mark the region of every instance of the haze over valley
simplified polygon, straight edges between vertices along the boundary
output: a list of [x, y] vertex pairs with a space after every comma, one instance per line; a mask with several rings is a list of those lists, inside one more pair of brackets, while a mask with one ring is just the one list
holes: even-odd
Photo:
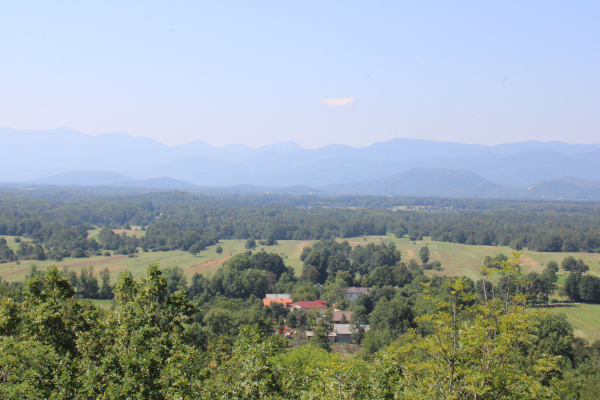
[[67, 129], [29, 131], [0, 128], [0, 141], [13, 150], [0, 159], [0, 181], [12, 184], [140, 187], [187, 190], [202, 192], [267, 192], [317, 194], [327, 195], [336, 194], [548, 199], [600, 199], [600, 144], [577, 144], [531, 141], [490, 146], [398, 138], [360, 148], [343, 145], [330, 145], [315, 149], [305, 149], [291, 141], [253, 148], [242, 145], [214, 147], [201, 140], [182, 145], [168, 146], [149, 138], [130, 136], [124, 133], [110, 133], [92, 136]]

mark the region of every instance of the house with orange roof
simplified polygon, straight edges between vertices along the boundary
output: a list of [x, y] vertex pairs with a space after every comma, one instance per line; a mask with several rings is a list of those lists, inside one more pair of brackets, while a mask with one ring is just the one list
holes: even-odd
[[268, 307], [273, 303], [277, 303], [281, 304], [285, 307], [287, 307], [291, 305], [293, 301], [291, 298], [264, 298], [263, 301], [263, 305]]

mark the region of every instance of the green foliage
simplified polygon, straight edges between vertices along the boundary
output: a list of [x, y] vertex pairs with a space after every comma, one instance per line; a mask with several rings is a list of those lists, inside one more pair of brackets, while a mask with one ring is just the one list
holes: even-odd
[[429, 261], [430, 255], [429, 248], [425, 246], [426, 247], [422, 247], [419, 252], [419, 256], [423, 264], [427, 263]]
[[372, 395], [369, 385], [370, 366], [364, 361], [357, 358], [348, 359], [339, 353], [331, 353], [313, 346], [304, 346], [279, 355], [273, 359], [280, 371], [279, 388], [279, 398], [286, 399], [368, 399], [381, 398]]
[[202, 249], [202, 247], [198, 244], [194, 244], [189, 248], [189, 252], [193, 255], [196, 256]]
[[[356, 275], [367, 275], [379, 267], [388, 268], [375, 274], [388, 276], [389, 268], [397, 265], [401, 259], [401, 255], [393, 243], [389, 244], [384, 243], [377, 245], [370, 243], [365, 246], [357, 246], [353, 249], [346, 240], [340, 244], [334, 240], [322, 240], [309, 247], [305, 247], [300, 258], [303, 262], [303, 275], [312, 283], [324, 283], [327, 279], [336, 277], [339, 272], [348, 272], [352, 277]], [[403, 279], [399, 276], [398, 281]]]
[[316, 324], [313, 329], [313, 336], [311, 339], [311, 343], [318, 348], [328, 351], [331, 351], [331, 347], [330, 340], [328, 335], [333, 332], [332, 317], [333, 319], [333, 312], [332, 308], [329, 308], [326, 313], [326, 314], [318, 318], [318, 322]]
[[369, 318], [371, 329], [378, 330], [387, 331], [393, 339], [397, 337], [411, 328], [415, 328], [414, 317], [414, 312], [407, 300], [400, 297], [394, 297], [391, 301], [384, 297], [378, 302]]
[[130, 275], [123, 273], [114, 290], [117, 307], [115, 311], [84, 339], [81, 347], [84, 355], [82, 367], [88, 372], [81, 377], [81, 391], [88, 397], [158, 399], [190, 396], [198, 389], [199, 355], [198, 351], [185, 343], [184, 326], [196, 309], [187, 299], [185, 292], [181, 290], [168, 294], [167, 280], [156, 264], [150, 264], [145, 279], [133, 280]]
[[581, 272], [573, 272], [568, 275], [565, 282], [564, 288], [565, 292], [571, 301], [576, 302], [580, 301], [581, 297], [579, 287], [581, 280], [582, 276]]
[[569, 256], [564, 259], [561, 263], [562, 268], [566, 271], [575, 271], [583, 273], [587, 272], [589, 270], [589, 266], [585, 264], [583, 260], [582, 259], [576, 260], [573, 256]]
[[[436, 312], [419, 318], [430, 322], [434, 328], [433, 334], [424, 337], [412, 332], [403, 342], [392, 346], [378, 356], [378, 366], [374, 375], [381, 398], [393, 395], [403, 398], [424, 399], [443, 397], [456, 399], [465, 398], [490, 399], [495, 398], [522, 399], [559, 398], [554, 390], [542, 383], [548, 374], [557, 370], [560, 357], [540, 354], [532, 359], [533, 364], [529, 371], [524, 371], [513, 359], [520, 356], [520, 348], [532, 343], [531, 331], [536, 327], [536, 321], [525, 311], [524, 302], [526, 298], [517, 292], [505, 299], [493, 298], [482, 304], [465, 310], [470, 316], [466, 320], [459, 318], [462, 308], [461, 304], [472, 299], [462, 278], [457, 278], [448, 284], [452, 299], [451, 303], [441, 302], [435, 304]], [[512, 259], [503, 264], [502, 272], [517, 281], [521, 279], [517, 268], [521, 256], [516, 252]]]
[[590, 303], [600, 303], [600, 278], [593, 275], [586, 274], [581, 277], [579, 284], [579, 294], [583, 302]]
[[[399, 291], [389, 286], [375, 289], [354, 301], [352, 323], [358, 327], [369, 318], [372, 330], [361, 341], [368, 358], [349, 357], [344, 353], [329, 353], [332, 309], [315, 322], [318, 311], [308, 314], [298, 309], [288, 315], [288, 321], [298, 325], [313, 324], [313, 345], [287, 351], [286, 338], [270, 334], [273, 319], [284, 315], [282, 307], [265, 308], [259, 299], [215, 298], [204, 303], [208, 311], [199, 312], [177, 282], [180, 272], [177, 267], [160, 272], [157, 265], [150, 265], [145, 278], [135, 280], [128, 274], [122, 274], [114, 290], [117, 307], [104, 315], [87, 302], [76, 298], [68, 280], [69, 270], [62, 276], [55, 267], [42, 274], [35, 270], [25, 288], [22, 303], [6, 298], [0, 299], [0, 395], [4, 398], [136, 398], [142, 399], [217, 398], [259, 399], [268, 398], [316, 399], [430, 398], [558, 398], [563, 371], [573, 365], [587, 365], [565, 376], [564, 383], [583, 398], [594, 395], [593, 349], [579, 345], [563, 317], [525, 312], [527, 279], [520, 273], [518, 253], [513, 258], [494, 269], [516, 284], [505, 286], [504, 296], [477, 303], [472, 282], [462, 279], [427, 279], [421, 274]], [[226, 267], [240, 274], [254, 270], [251, 259], [242, 254]], [[192, 279], [190, 290], [206, 294], [207, 280], [199, 274]], [[340, 273], [336, 282], [347, 284], [347, 275]], [[411, 301], [430, 303], [428, 307], [412, 306]], [[281, 276], [291, 283], [290, 275], [286, 272]], [[191, 323], [194, 313], [201, 323]], [[425, 289], [425, 297], [421, 297], [418, 287]], [[382, 352], [377, 350], [389, 343], [393, 343]]]
[[44, 399], [51, 398], [56, 391], [57, 373], [60, 369], [60, 358], [51, 346], [43, 344], [35, 340], [22, 340], [12, 337], [0, 337], [0, 397], [6, 399]]
[[254, 238], [249, 238], [246, 242], [244, 247], [247, 249], [254, 249], [256, 246], [256, 242]]
[[221, 398], [244, 399], [260, 399], [269, 398], [279, 391], [279, 382], [280, 373], [274, 364], [272, 357], [282, 351], [285, 346], [276, 336], [265, 337], [257, 325], [243, 327], [231, 351], [231, 355], [213, 362], [210, 366], [210, 374], [202, 389], [203, 397], [213, 399]]
[[110, 284], [110, 273], [108, 268], [104, 268], [101, 272], [100, 274], [102, 281], [102, 286], [101, 286], [99, 294], [100, 298], [105, 299], [110, 299], [114, 296], [112, 292], [113, 288]]

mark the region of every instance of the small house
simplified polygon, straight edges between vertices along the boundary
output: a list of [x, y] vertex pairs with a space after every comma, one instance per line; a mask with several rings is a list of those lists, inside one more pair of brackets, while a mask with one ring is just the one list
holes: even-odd
[[328, 308], [326, 304], [326, 300], [316, 300], [312, 301], [301, 301], [291, 304], [290, 308], [302, 309], [307, 310], [318, 309], [322, 309], [326, 310]]
[[[350, 324], [333, 324], [333, 333], [335, 333], [335, 342], [344, 343], [353, 343], [353, 339], [352, 335], [356, 332], [354, 325]], [[370, 329], [370, 325], [361, 325], [361, 328], [367, 333]]]
[[[345, 343], [353, 343], [354, 339], [352, 336], [356, 331], [355, 327], [351, 324], [333, 324], [333, 331], [328, 334], [328, 339], [330, 342]], [[306, 331], [305, 333], [307, 338], [309, 339], [314, 336], [314, 331]], [[370, 325], [361, 325], [361, 328], [367, 333], [370, 329]]]
[[285, 307], [289, 307], [292, 303], [294, 301], [290, 298], [264, 298], [263, 301], [263, 305], [267, 307], [268, 307], [273, 303], [277, 303], [281, 304]]
[[351, 300], [349, 301], [354, 301], [359, 295], [363, 294], [368, 295], [370, 292], [371, 288], [367, 287], [349, 287], [346, 293], [346, 297]]
[[350, 322], [353, 311], [334, 311], [333, 314], [332, 322], [335, 323], [342, 323], [342, 317], [345, 317], [345, 322], [343, 323], [348, 323]]

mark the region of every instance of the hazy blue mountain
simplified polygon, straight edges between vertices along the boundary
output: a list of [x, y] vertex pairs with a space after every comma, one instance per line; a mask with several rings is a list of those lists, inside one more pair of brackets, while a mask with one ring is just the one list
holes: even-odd
[[143, 180], [127, 181], [118, 182], [113, 184], [113, 186], [135, 187], [146, 188], [166, 189], [170, 190], [174, 190], [191, 191], [196, 190], [199, 186], [184, 181], [178, 180], [168, 177], [163, 177], [159, 178], [155, 178]]
[[472, 197], [510, 199], [583, 200], [600, 200], [600, 182], [570, 177], [564, 177], [543, 181], [527, 186], [513, 187], [496, 184], [467, 170], [448, 170], [428, 168], [415, 168], [384, 178], [324, 186], [317, 188], [304, 185], [280, 186], [263, 186], [246, 184], [221, 186], [201, 186], [168, 177], [138, 180], [111, 171], [74, 171], [55, 175], [29, 183], [33, 186], [58, 185], [104, 188], [108, 191], [118, 188], [137, 190], [179, 190], [205, 194], [233, 194], [266, 193], [304, 195], [372, 195], [458, 197]]
[[[44, 171], [49, 169], [76, 170], [111, 170], [129, 175], [131, 171], [143, 170], [148, 162], [154, 158], [158, 160], [163, 151], [164, 145], [149, 138], [134, 138], [124, 133], [111, 133], [95, 136], [90, 136], [68, 129], [61, 129], [41, 131], [21, 130], [16, 130], [0, 128], [0, 142], [11, 152], [3, 152], [3, 156], [0, 160], [0, 169], [15, 169], [24, 168], [34, 171]], [[169, 158], [170, 154], [163, 154], [164, 158]]]
[[600, 182], [587, 180], [571, 177], [562, 177], [555, 179], [539, 182], [527, 187], [521, 189], [520, 197], [524, 198], [561, 200], [565, 199], [572, 200], [600, 200]]
[[450, 170], [419, 168], [414, 168], [383, 179], [326, 186], [321, 189], [329, 193], [342, 194], [371, 195], [416, 196], [463, 197], [505, 197], [512, 189], [491, 182], [471, 172], [462, 170]]
[[567, 155], [554, 150], [538, 150], [504, 156], [490, 153], [484, 153], [468, 157], [444, 160], [438, 161], [438, 166], [445, 168], [452, 168], [469, 170], [487, 179], [500, 184], [515, 186], [527, 185], [544, 180], [552, 179], [568, 175], [590, 180], [600, 180], [600, 149], [588, 153]]
[[600, 145], [577, 145], [558, 142], [543, 143], [535, 141], [489, 146], [399, 138], [361, 148], [339, 145], [326, 146], [316, 149], [303, 149], [293, 142], [282, 142], [256, 148], [239, 145], [232, 145], [216, 148], [202, 141], [175, 146], [167, 146], [150, 138], [134, 137], [120, 132], [91, 136], [67, 129], [31, 131], [0, 128], [0, 139], [7, 150], [0, 159], [0, 181], [9, 182], [32, 181], [71, 171], [110, 171], [140, 180], [146, 180], [166, 177], [194, 185], [217, 187], [248, 185], [261, 188], [278, 188], [295, 186], [318, 187], [335, 185], [347, 182], [374, 181], [417, 168], [469, 171], [497, 185], [519, 187], [567, 176], [600, 182]]
[[126, 186], [133, 185], [137, 182], [133, 179], [125, 175], [110, 171], [71, 171], [69, 172], [61, 173], [44, 178], [32, 181], [31, 183], [42, 185], [67, 185], [90, 186], [107, 186], [119, 184]]
[[116, 132], [92, 136], [64, 128], [49, 130], [17, 130], [6, 128], [0, 128], [0, 142], [7, 150], [0, 159], [0, 170], [13, 170], [14, 174], [0, 174], [0, 178], [5, 181], [18, 181], [24, 178], [37, 179], [54, 173], [75, 170], [110, 170], [134, 177], [160, 177], [166, 174], [147, 176], [146, 172], [158, 166], [193, 157], [202, 157], [208, 159], [236, 162], [248, 160], [266, 153], [295, 151], [303, 149], [293, 142], [283, 142], [255, 148], [239, 145], [226, 146], [217, 148], [202, 141], [198, 141], [178, 146], [168, 146], [149, 138], [141, 137], [132, 137], [126, 133]]
[[59, 168], [50, 168], [42, 170], [35, 170], [24, 168], [10, 168], [6, 169], [0, 169], [0, 182], [5, 183], [13, 182], [18, 182], [22, 183], [41, 179], [49, 176], [59, 174], [65, 172], [69, 172], [69, 169]]
[[600, 200], [600, 182], [570, 177], [564, 177], [538, 182], [527, 186], [511, 187], [494, 183], [469, 171], [416, 168], [386, 178], [369, 181], [353, 182], [322, 187], [323, 192], [329, 194], [366, 195], [423, 196], [448, 197], [474, 197], [508, 199], [582, 200]]
[[43, 185], [70, 186], [96, 186], [117, 187], [146, 188], [176, 190], [193, 190], [198, 189], [197, 185], [167, 177], [155, 178], [143, 180], [137, 180], [121, 174], [109, 171], [69, 171], [71, 172], [62, 173], [39, 179], [27, 182], [36, 186]]
[[285, 153], [304, 149], [292, 141], [280, 142], [255, 148], [251, 148], [243, 145], [229, 145], [221, 147], [214, 147], [202, 141], [197, 141], [191, 143], [170, 147], [168, 145], [166, 151], [170, 151], [177, 155], [177, 160], [181, 160], [196, 157], [229, 162], [239, 162], [246, 161], [264, 154], [271, 152]]

